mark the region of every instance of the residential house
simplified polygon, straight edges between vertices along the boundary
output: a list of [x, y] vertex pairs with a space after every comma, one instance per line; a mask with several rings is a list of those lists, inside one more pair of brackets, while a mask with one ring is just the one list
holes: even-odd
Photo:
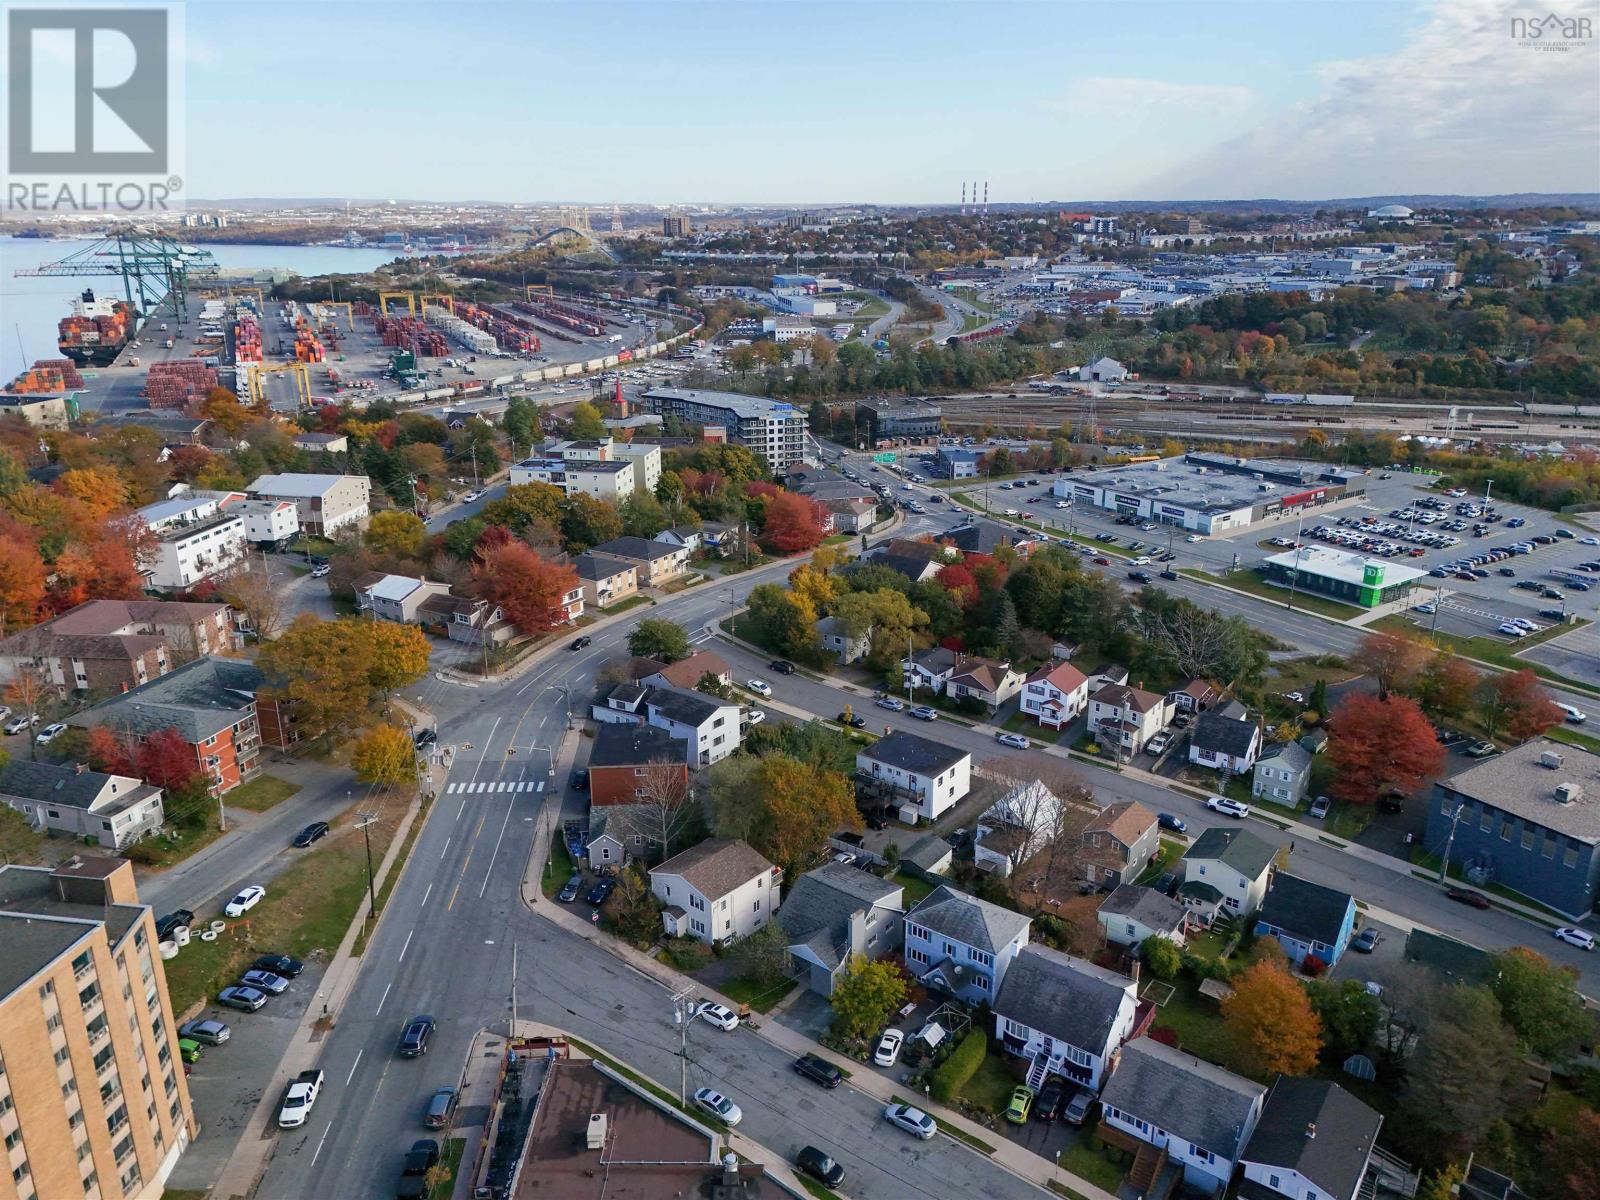
[[683, 752], [690, 766], [708, 766], [733, 753], [741, 741], [740, 709], [738, 704], [726, 702], [707, 694], [675, 687], [650, 687], [637, 684], [618, 684], [590, 709], [594, 719], [601, 722], [646, 723], [665, 730], [684, 744]]
[[246, 488], [254, 498], [291, 501], [296, 504], [301, 529], [314, 536], [331, 537], [345, 527], [363, 528], [370, 515], [370, 481], [367, 476], [287, 473], [262, 475]]
[[1235, 702], [1223, 708], [1202, 713], [1195, 722], [1190, 734], [1189, 761], [1196, 765], [1235, 775], [1245, 774], [1253, 769], [1261, 748], [1262, 738], [1260, 726], [1243, 707]]
[[904, 958], [909, 971], [925, 984], [969, 1003], [992, 1004], [1014, 961], [1028, 942], [1031, 923], [1029, 917], [942, 885], [930, 893], [906, 915], [904, 926]]
[[1030, 535], [989, 521], [977, 521], [953, 529], [941, 536], [941, 540], [953, 546], [962, 553], [964, 559], [975, 555], [987, 557], [993, 555], [1000, 547], [1009, 547], [1025, 558], [1030, 553], [1036, 544]]
[[782, 872], [741, 839], [710, 839], [671, 858], [649, 871], [652, 894], [664, 905], [663, 920], [668, 936], [687, 936], [717, 946], [745, 937], [763, 927], [779, 909]]
[[470, 645], [481, 645], [486, 641], [491, 645], [502, 644], [515, 636], [516, 628], [506, 617], [502, 608], [479, 598], [444, 593], [431, 596], [417, 606], [417, 621], [431, 632], [442, 633], [451, 640]]
[[1192, 716], [1208, 710], [1221, 696], [1220, 688], [1208, 681], [1196, 679], [1191, 681], [1181, 689], [1177, 689], [1168, 693], [1168, 699], [1172, 705], [1175, 713], [1186, 713]]
[[1101, 809], [1084, 829], [1077, 857], [1085, 882], [1117, 886], [1132, 880], [1141, 874], [1159, 849], [1159, 824], [1155, 814], [1136, 801], [1116, 801]]
[[591, 870], [606, 872], [626, 865], [653, 852], [658, 842], [657, 833], [659, 829], [657, 810], [651, 805], [617, 804], [591, 807], [584, 850]]
[[578, 575], [585, 603], [596, 608], [605, 608], [623, 601], [636, 594], [638, 587], [638, 568], [630, 562], [606, 556], [583, 553], [573, 560], [573, 564]]
[[1103, 688], [1109, 685], [1127, 685], [1129, 678], [1129, 671], [1121, 665], [1112, 663], [1104, 665], [1094, 674], [1090, 675], [1088, 679], [1088, 689], [1091, 697]]
[[1115, 1053], [1141, 1024], [1134, 980], [1043, 946], [1031, 945], [1022, 948], [1009, 966], [993, 1004], [996, 1031], [1006, 1052], [1029, 1061], [1027, 1085], [1037, 1089], [1052, 1075], [1061, 1075], [1071, 1082], [1098, 1092]]
[[1203, 924], [1210, 924], [1220, 911], [1243, 918], [1258, 910], [1266, 894], [1277, 848], [1248, 830], [1210, 827], [1192, 842], [1182, 859], [1184, 880], [1179, 889], [1179, 900], [1196, 912]]
[[946, 694], [955, 699], [969, 697], [980, 701], [993, 711], [1023, 689], [1025, 677], [1006, 662], [980, 658], [966, 658], [946, 683]]
[[933, 821], [963, 798], [970, 791], [971, 755], [967, 752], [905, 731], [896, 731], [859, 750], [856, 757], [857, 777], [887, 792], [899, 809], [903, 820], [913, 823], [918, 819]]
[[589, 554], [629, 563], [638, 569], [638, 586], [658, 587], [685, 574], [691, 551], [686, 547], [667, 542], [624, 536], [590, 548]]
[[945, 550], [932, 544], [905, 539], [893, 539], [889, 544], [872, 549], [852, 565], [857, 568], [870, 565], [884, 566], [903, 575], [913, 583], [924, 582], [933, 578], [946, 563]]
[[212, 794], [223, 794], [259, 771], [264, 724], [272, 724], [272, 744], [281, 746], [300, 737], [290, 716], [272, 701], [258, 700], [257, 693], [267, 683], [260, 670], [249, 661], [205, 656], [178, 667], [160, 677], [72, 715], [68, 723], [83, 728], [105, 727], [130, 748], [162, 730], [175, 729], [192, 751], [196, 767], [206, 776]]
[[1355, 928], [1356, 904], [1351, 894], [1280, 871], [1275, 874], [1258, 913], [1255, 927], [1257, 936], [1273, 936], [1297, 966], [1303, 966], [1307, 958], [1315, 957], [1327, 968], [1335, 967], [1347, 947]]
[[962, 656], [956, 651], [936, 646], [918, 652], [902, 662], [903, 680], [904, 686], [912, 689], [913, 697], [918, 689], [926, 690], [934, 694], [941, 693], [962, 662]]
[[150, 543], [140, 556], [139, 569], [151, 589], [179, 591], [234, 570], [247, 555], [246, 524], [242, 517], [224, 510], [218, 500], [212, 497], [183, 496], [150, 504], [136, 510], [135, 515], [151, 534]]
[[722, 686], [732, 686], [732, 669], [721, 656], [711, 650], [703, 650], [670, 664], [657, 664], [656, 670], [642, 677], [639, 681], [646, 685], [676, 687], [693, 691], [708, 674]]
[[1099, 906], [1097, 917], [1106, 942], [1116, 945], [1136, 947], [1152, 936], [1166, 937], [1182, 948], [1187, 942], [1189, 911], [1183, 905], [1152, 888], [1122, 883]]
[[1270, 744], [1256, 762], [1252, 782], [1252, 796], [1290, 807], [1297, 807], [1305, 797], [1310, 778], [1314, 755], [1297, 742]]
[[1440, 976], [1446, 981], [1474, 986], [1492, 986], [1500, 976], [1492, 955], [1483, 949], [1416, 926], [1407, 934], [1403, 952], [1404, 961], [1415, 963]]
[[1123, 1144], [1117, 1133], [1133, 1142], [1132, 1150], [1146, 1145], [1164, 1153], [1164, 1158], [1182, 1167], [1184, 1185], [1210, 1197], [1220, 1196], [1231, 1181], [1235, 1167], [1262, 1115], [1267, 1088], [1148, 1037], [1126, 1043], [1101, 1096], [1100, 1137], [1115, 1146]]
[[647, 724], [600, 722], [595, 732], [588, 762], [591, 823], [594, 809], [639, 803], [641, 790], [677, 789], [686, 795], [689, 787], [688, 770], [683, 747], [675, 737], [665, 729]]
[[705, 548], [706, 544], [705, 535], [700, 528], [692, 526], [674, 526], [656, 534], [653, 539], [695, 552]]
[[225, 512], [244, 518], [246, 540], [253, 545], [265, 548], [284, 548], [300, 533], [298, 508], [293, 502], [282, 500], [260, 500], [239, 498], [227, 501], [224, 506]]
[[816, 621], [815, 628], [823, 649], [836, 655], [840, 665], [849, 665], [865, 657], [870, 652], [872, 629], [868, 629], [859, 635], [851, 635], [840, 618], [829, 616]]
[[94, 693], [125, 691], [165, 674], [172, 666], [198, 655], [230, 649], [234, 636], [231, 609], [221, 602], [90, 600], [0, 641], [0, 678], [11, 679], [24, 670], [39, 674], [63, 694], [70, 691]]
[[1049, 844], [1061, 829], [1061, 799], [1038, 779], [1027, 783], [1017, 783], [977, 818], [973, 849], [975, 866], [1003, 878], [1010, 877], [1014, 866], [1025, 863]]
[[1587, 915], [1600, 899], [1600, 781], [1600, 753], [1537, 738], [1435, 782], [1427, 813], [1426, 846], [1442, 846], [1451, 839], [1451, 862], [1468, 872], [1509, 888], [1575, 921]]
[[1088, 728], [1100, 744], [1109, 748], [1121, 759], [1129, 759], [1141, 752], [1152, 737], [1169, 723], [1172, 714], [1168, 698], [1138, 688], [1117, 684], [1107, 684], [1091, 694], [1088, 713]]
[[348, 436], [338, 433], [302, 432], [294, 435], [293, 445], [296, 449], [312, 453], [342, 454], [349, 452]]
[[1259, 1119], [1240, 1159], [1244, 1175], [1237, 1188], [1242, 1200], [1356, 1200], [1362, 1190], [1383, 1118], [1337, 1084], [1316, 1078], [1280, 1075], [1269, 1090]]
[[420, 611], [422, 604], [433, 597], [448, 595], [451, 590], [448, 583], [371, 571], [354, 582], [358, 611], [374, 618], [400, 623], [418, 623], [423, 619]]
[[1059, 729], [1075, 720], [1086, 706], [1088, 697], [1088, 679], [1079, 669], [1065, 661], [1042, 665], [1027, 676], [1022, 691], [1021, 712], [1034, 718], [1044, 728]]
[[798, 969], [805, 969], [809, 988], [821, 996], [829, 996], [852, 958], [874, 959], [899, 951], [902, 944], [904, 908], [902, 887], [850, 864], [830, 862], [800, 876], [789, 889], [778, 918], [789, 939], [789, 951]]
[[74, 839], [92, 839], [103, 848], [118, 852], [161, 827], [164, 820], [163, 791], [136, 778], [87, 770], [81, 765], [57, 765], [18, 759], [13, 759], [0, 772], [0, 801], [23, 815], [34, 830], [64, 833]]

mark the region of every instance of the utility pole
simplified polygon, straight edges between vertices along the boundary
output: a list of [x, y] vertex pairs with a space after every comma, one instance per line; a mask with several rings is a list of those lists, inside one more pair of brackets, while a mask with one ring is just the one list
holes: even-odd
[[475, 491], [480, 486], [477, 461], [476, 460], [476, 448], [475, 443], [470, 447], [473, 468], [474, 486]]
[[1452, 814], [1450, 829], [1442, 856], [1439, 874], [1439, 881], [1443, 883], [1447, 882], [1449, 860], [1457, 825], [1464, 811], [1465, 805], [1459, 803]]
[[911, 634], [908, 630], [907, 639], [907, 653], [906, 668], [904, 672], [904, 676], [907, 692], [907, 701], [909, 705], [914, 703], [914, 693], [915, 681], [913, 671], [913, 655], [912, 651], [913, 643]]
[[516, 1036], [517, 1014], [517, 944], [512, 942], [512, 959], [510, 1005], [511, 1014], [510, 1029], [511, 1036]]
[[680, 1076], [679, 1099], [680, 1105], [687, 1105], [687, 1032], [694, 1015], [694, 1007], [691, 997], [692, 989], [686, 989], [673, 995], [674, 1019], [678, 1025], [680, 1034]]
[[365, 845], [368, 887], [369, 895], [369, 911], [367, 920], [375, 919], [376, 910], [375, 893], [370, 845], [370, 826], [378, 820], [378, 814], [370, 812], [363, 812], [358, 815], [358, 827], [362, 830]]
[[1303, 543], [1301, 535], [1303, 523], [1304, 511], [1302, 507], [1297, 523], [1295, 556], [1291, 576], [1291, 584], [1289, 596], [1287, 603], [1287, 609], [1292, 612], [1297, 587], [1299, 570], [1303, 553]]

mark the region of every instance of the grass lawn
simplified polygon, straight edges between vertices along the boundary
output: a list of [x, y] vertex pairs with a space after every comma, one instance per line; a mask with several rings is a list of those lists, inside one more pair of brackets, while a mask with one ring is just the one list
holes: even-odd
[[[396, 885], [431, 808], [432, 801], [424, 801], [409, 829], [394, 864], [376, 891], [376, 913], [381, 914], [391, 893]], [[353, 947], [353, 954], [358, 956], [364, 952], [369, 927], [358, 935]]]
[[[1202, 581], [1221, 582], [1235, 589], [1287, 605], [1290, 597], [1290, 589], [1267, 583], [1253, 570], [1245, 568], [1224, 573], [1220, 577], [1208, 572], [1185, 568], [1179, 572]], [[1313, 612], [1339, 620], [1348, 620], [1364, 613], [1364, 609], [1298, 589], [1294, 593], [1294, 606], [1300, 610]]]
[[300, 790], [299, 786], [269, 774], [263, 774], [228, 792], [223, 798], [224, 805], [229, 808], [240, 808], [255, 812], [265, 812]]
[[938, 885], [920, 877], [904, 872], [898, 872], [889, 878], [891, 882], [903, 888], [903, 902], [908, 910], [930, 894]]
[[798, 980], [786, 979], [774, 985], [765, 984], [745, 976], [740, 976], [728, 980], [717, 989], [736, 1002], [749, 1005], [752, 1010], [763, 1013], [768, 1012], [797, 986]]
[[161, 1200], [207, 1200], [208, 1192], [204, 1189], [182, 1189], [164, 1188]]
[[1564, 726], [1556, 726], [1545, 732], [1545, 737], [1567, 744], [1577, 746], [1596, 753], [1600, 753], [1600, 740], [1590, 735], [1579, 733]]
[[1215, 961], [1221, 959], [1229, 939], [1223, 934], [1210, 928], [1201, 933], [1190, 936], [1188, 940], [1188, 950], [1197, 957]]
[[639, 594], [635, 595], [608, 607], [599, 610], [607, 615], [619, 614], [635, 607], [652, 603], [649, 597]]
[[813, 1178], [803, 1173], [796, 1172], [795, 1176], [807, 1193], [823, 1200], [833, 1200], [839, 1195]]
[[1124, 1169], [1116, 1163], [1109, 1160], [1104, 1149], [1097, 1150], [1090, 1146], [1088, 1137], [1076, 1141], [1061, 1153], [1059, 1161], [1060, 1167], [1094, 1184], [1105, 1191], [1115, 1194], [1125, 1174]]
[[1235, 1049], [1226, 1031], [1216, 1002], [1198, 994], [1198, 984], [1191, 978], [1183, 977], [1172, 982], [1175, 990], [1171, 999], [1157, 1010], [1154, 1024], [1172, 1029], [1177, 1034], [1183, 1051], [1241, 1073]]
[[1335, 800], [1324, 822], [1325, 831], [1336, 837], [1346, 840], [1355, 840], [1371, 822], [1375, 814], [1373, 805], [1354, 805]]
[[1357, 673], [1346, 666], [1340, 657], [1332, 655], [1281, 660], [1273, 665], [1268, 683], [1273, 690], [1283, 693], [1294, 691], [1309, 693], [1317, 680], [1321, 679], [1331, 686], [1355, 677]]
[[570, 879], [577, 871], [568, 852], [564, 836], [558, 830], [553, 838], [549, 858], [542, 882], [542, 889], [545, 896], [551, 898], [558, 894]]
[[[235, 981], [251, 957], [270, 951], [305, 959], [313, 954], [332, 955], [367, 896], [366, 856], [361, 833], [341, 817], [333, 833], [275, 881], [260, 904], [246, 918], [230, 922], [230, 928], [212, 942], [193, 941], [164, 966], [174, 1010], [179, 1013], [198, 1000]], [[391, 800], [381, 819], [370, 827], [374, 863], [378, 862], [392, 838], [404, 804]]]
[[985, 1058], [973, 1076], [958, 1094], [977, 1109], [998, 1115], [1002, 1114], [1008, 1105], [1011, 1092], [1017, 1086], [1017, 1082], [1001, 1055], [992, 1051]]
[[1178, 840], [1162, 837], [1159, 842], [1157, 853], [1153, 856], [1148, 866], [1136, 882], [1143, 883], [1156, 879], [1165, 871], [1170, 870], [1185, 851], [1186, 845]]
[[160, 835], [143, 839], [132, 848], [129, 856], [138, 864], [159, 870], [174, 865], [217, 839], [222, 833], [218, 825], [217, 812], [207, 812], [203, 827], [185, 825], [175, 826], [176, 831], [173, 836]]
[[430, 1197], [441, 1198], [448, 1198], [454, 1190], [454, 1184], [463, 1156], [466, 1143], [466, 1138], [452, 1138], [447, 1141], [441, 1162], [436, 1169], [439, 1173], [436, 1181], [430, 1191]]
[[[1465, 637], [1437, 631], [1427, 634], [1426, 625], [1397, 612], [1371, 622], [1372, 627], [1410, 636], [1426, 634], [1430, 640], [1459, 654], [1512, 671], [1531, 669], [1540, 677], [1588, 693], [1597, 692], [1593, 686], [1580, 680], [1574, 680], [1536, 662], [1528, 661], [1518, 657], [1518, 651], [1568, 631], [1571, 626], [1553, 625], [1537, 634], [1530, 635], [1511, 643], [1487, 636]], [[1589, 622], [1580, 620], [1576, 625], [1581, 626]]]

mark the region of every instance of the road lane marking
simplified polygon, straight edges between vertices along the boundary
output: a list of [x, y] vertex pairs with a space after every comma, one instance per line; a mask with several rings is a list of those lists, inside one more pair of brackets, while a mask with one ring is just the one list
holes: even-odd
[[[489, 745], [503, 718], [497, 716], [492, 726], [489, 735], [485, 738], [483, 750], [473, 770], [469, 785], [476, 782], [478, 773], [482, 768], [488, 756]], [[463, 800], [463, 804], [458, 812], [458, 820], [464, 813], [467, 801]]]
[[357, 1069], [365, 1048], [360, 1048], [358, 1051], [346, 1080], [346, 1086], [350, 1084]]
[[425, 907], [428, 899], [431, 894], [431, 889], [433, 885], [433, 881], [430, 881], [421, 902], [421, 907]]
[[397, 961], [402, 963], [408, 950], [414, 935], [415, 929], [408, 931], [407, 937], [401, 951]]
[[459, 782], [453, 782], [448, 785], [447, 794], [453, 794], [458, 793], [461, 789], [463, 785]]
[[331, 1130], [331, 1123], [322, 1136], [318, 1143], [310, 1164], [315, 1165], [328, 1135]]
[[392, 980], [386, 986], [373, 1016], [380, 1014], [390, 990], [392, 986]]
[[502, 827], [494, 845], [481, 887], [478, 895], [480, 899], [484, 896], [487, 886], [492, 874], [495, 859], [506, 830], [513, 807], [513, 803], [508, 803], [505, 817], [502, 823]]
[[446, 856], [450, 842], [453, 838], [453, 834], [451, 837], [448, 837], [441, 854], [441, 860]]

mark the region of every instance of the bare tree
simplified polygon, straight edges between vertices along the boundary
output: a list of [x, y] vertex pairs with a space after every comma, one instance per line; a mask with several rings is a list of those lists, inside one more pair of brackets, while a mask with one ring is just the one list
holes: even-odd
[[[1041, 755], [1029, 755], [1018, 758], [994, 759], [982, 763], [978, 773], [1011, 785], [1005, 799], [1007, 823], [1025, 835], [1017, 846], [1007, 848], [1014, 894], [1026, 891], [1050, 893], [1065, 891], [1084, 855], [1083, 833], [1100, 809], [1092, 793], [1072, 769]], [[1018, 878], [1019, 868], [1031, 863], [1034, 869], [1027, 880]]]
[[1156, 606], [1140, 607], [1132, 620], [1135, 631], [1170, 660], [1180, 675], [1191, 678], [1226, 676], [1235, 651], [1235, 632], [1213, 613], [1192, 605]]
[[1011, 876], [1039, 851], [1059, 820], [1060, 798], [1038, 778], [1025, 771], [1014, 772], [1010, 763], [990, 759], [980, 767], [980, 772], [1008, 784], [1007, 790], [1000, 800], [978, 819], [980, 823], [997, 832], [985, 844], [990, 850], [1003, 853]]
[[267, 570], [260, 566], [250, 566], [232, 574], [222, 582], [218, 593], [224, 601], [239, 612], [261, 641], [270, 640], [283, 626], [287, 608], [283, 595], [270, 578]]
[[37, 744], [32, 731], [39, 721], [41, 712], [55, 700], [55, 691], [40, 669], [31, 665], [19, 667], [10, 682], [5, 693], [7, 702], [20, 716], [24, 715], [30, 720], [26, 737], [30, 761], [35, 758]]
[[655, 760], [642, 768], [644, 775], [638, 779], [628, 821], [633, 831], [662, 848], [663, 855], [670, 855], [676, 842], [695, 819], [697, 814], [684, 763]]

